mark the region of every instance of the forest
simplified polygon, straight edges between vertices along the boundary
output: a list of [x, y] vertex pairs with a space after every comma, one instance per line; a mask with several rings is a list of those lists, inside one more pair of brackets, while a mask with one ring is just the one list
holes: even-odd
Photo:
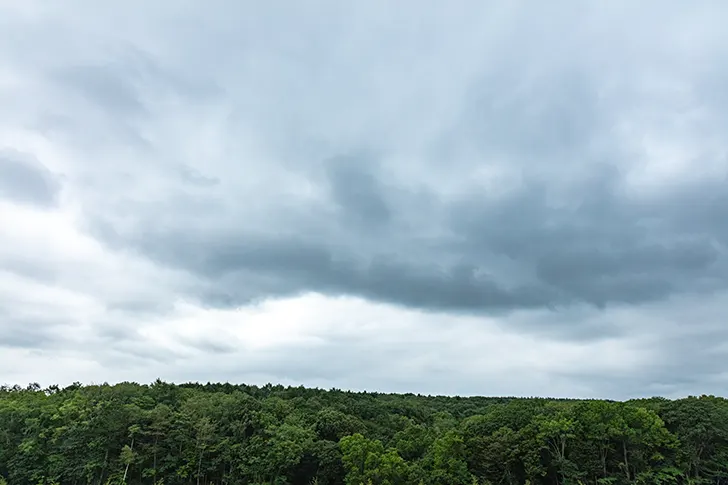
[[37, 384], [0, 388], [0, 482], [4, 485], [232, 485], [236, 484], [347, 485], [485, 485], [728, 484], [728, 402], [721, 397], [703, 396], [672, 400], [660, 398], [626, 401], [430, 396], [325, 390], [297, 387], [220, 384], [171, 384], [158, 380], [148, 385], [129, 383], [42, 388]]

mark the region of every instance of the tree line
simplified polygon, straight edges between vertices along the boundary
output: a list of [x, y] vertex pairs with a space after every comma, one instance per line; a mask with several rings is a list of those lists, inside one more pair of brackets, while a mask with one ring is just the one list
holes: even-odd
[[704, 396], [673, 400], [659, 398], [627, 401], [425, 396], [410, 394], [361, 393], [293, 387], [220, 384], [170, 384], [158, 380], [149, 385], [130, 383], [42, 388], [36, 384], [0, 388], [0, 485], [250, 485], [254, 484], [327, 485], [525, 485], [728, 484], [728, 403], [724, 398]]

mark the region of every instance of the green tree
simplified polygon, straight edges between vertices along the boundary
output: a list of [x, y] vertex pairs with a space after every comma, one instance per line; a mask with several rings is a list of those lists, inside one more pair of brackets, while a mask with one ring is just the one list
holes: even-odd
[[468, 469], [466, 458], [466, 450], [463, 438], [458, 432], [452, 430], [447, 432], [441, 437], [437, 438], [433, 443], [428, 454], [430, 464], [431, 482], [433, 485], [439, 483], [447, 483], [453, 485], [469, 485], [472, 481], [473, 477]]

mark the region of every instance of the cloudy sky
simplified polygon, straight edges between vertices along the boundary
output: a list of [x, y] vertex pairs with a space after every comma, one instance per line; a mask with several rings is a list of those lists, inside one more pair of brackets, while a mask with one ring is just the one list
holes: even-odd
[[0, 0], [0, 383], [58, 383], [164, 379], [286, 384], [420, 393], [610, 397], [728, 393], [728, 3], [719, 1], [501, 2], [464, 1], [194, 1]]

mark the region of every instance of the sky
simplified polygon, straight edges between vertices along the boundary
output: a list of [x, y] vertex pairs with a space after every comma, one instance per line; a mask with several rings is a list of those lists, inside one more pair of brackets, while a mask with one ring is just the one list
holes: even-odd
[[728, 393], [728, 3], [720, 1], [431, 1], [427, 0], [193, 1], [0, 0], [0, 383], [40, 385], [154, 380], [273, 383], [359, 390], [436, 394], [626, 398]]

